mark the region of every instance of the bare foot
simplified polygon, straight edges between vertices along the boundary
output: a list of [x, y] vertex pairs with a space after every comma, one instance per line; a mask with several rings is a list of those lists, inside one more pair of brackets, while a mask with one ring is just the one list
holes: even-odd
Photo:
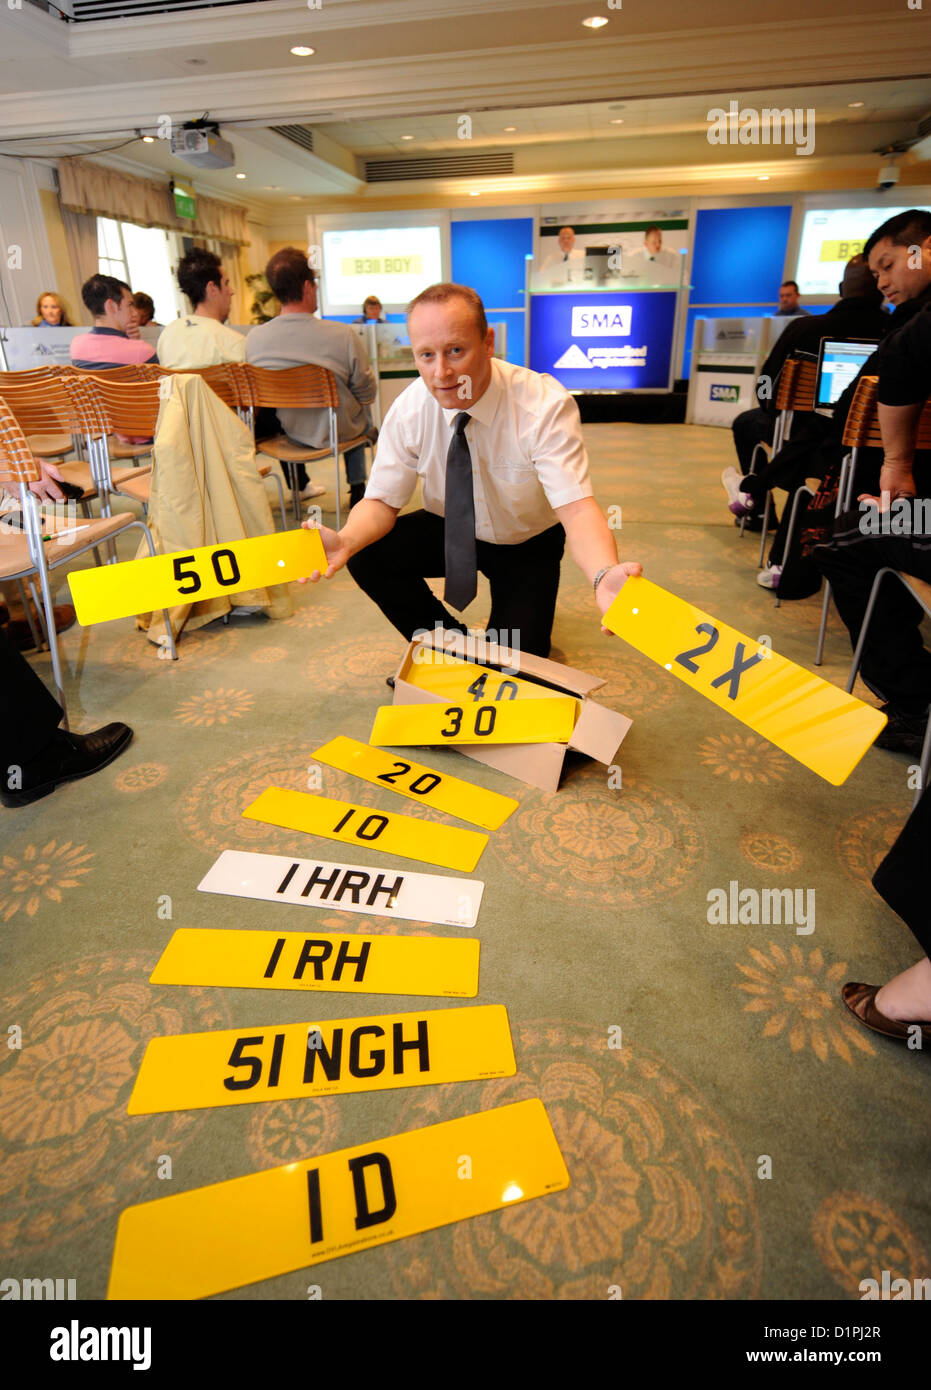
[[902, 1022], [931, 1022], [931, 961], [927, 956], [914, 965], [896, 976], [879, 990], [875, 999], [875, 1007], [888, 1018]]

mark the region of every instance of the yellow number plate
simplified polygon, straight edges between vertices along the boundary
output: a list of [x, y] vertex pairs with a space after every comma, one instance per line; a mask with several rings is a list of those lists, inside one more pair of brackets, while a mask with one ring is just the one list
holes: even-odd
[[279, 934], [267, 931], [186, 929], [176, 929], [150, 978], [152, 983], [181, 985], [419, 995], [423, 996], [474, 997], [478, 992], [479, 940], [464, 938], [375, 936], [360, 934], [286, 932]]
[[368, 807], [307, 793], [272, 787], [267, 789], [243, 812], [243, 816], [270, 824], [449, 868], [466, 871], [474, 869], [489, 839], [486, 834], [393, 813], [383, 813]]
[[834, 785], [842, 785], [887, 721], [881, 712], [643, 578], [629, 579], [603, 618], [605, 625], [647, 656], [772, 743]]
[[313, 756], [330, 766], [346, 771], [378, 786], [385, 786], [402, 795], [491, 830], [499, 828], [520, 803], [516, 800], [414, 762], [398, 760], [369, 745], [341, 735], [314, 752]]
[[516, 1070], [506, 1008], [500, 1004], [318, 1022], [270, 1025], [213, 1032], [156, 1037], [149, 1042], [128, 1104], [129, 1115], [398, 1088], [513, 1075]]
[[428, 647], [416, 648], [408, 671], [404, 678], [406, 683], [464, 705], [475, 703], [496, 703], [518, 699], [566, 698], [560, 692], [476, 663], [466, 661]]
[[819, 260], [823, 262], [830, 261], [848, 261], [853, 255], [861, 254], [865, 243], [863, 239], [845, 240], [838, 240], [825, 240], [821, 244]]
[[167, 1300], [203, 1298], [569, 1188], [569, 1175], [541, 1100], [530, 1099], [128, 1208], [120, 1215], [108, 1289], [108, 1299]]
[[70, 572], [69, 581], [79, 623], [86, 625], [239, 592], [277, 585], [328, 567], [319, 531], [300, 529], [232, 542]]
[[370, 740], [371, 744], [396, 746], [441, 744], [515, 744], [553, 742], [566, 744], [571, 736], [577, 716], [577, 701], [571, 697], [558, 697], [554, 699], [517, 701], [500, 704], [445, 705], [441, 703], [393, 705], [378, 707]]

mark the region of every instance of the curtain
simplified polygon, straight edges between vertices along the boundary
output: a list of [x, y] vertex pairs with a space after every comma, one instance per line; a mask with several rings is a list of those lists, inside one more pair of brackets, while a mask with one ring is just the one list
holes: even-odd
[[177, 217], [168, 184], [140, 178], [95, 164], [82, 158], [59, 160], [58, 171], [60, 204], [64, 212], [109, 217], [147, 227], [158, 227], [202, 238], [215, 238], [238, 246], [248, 244], [249, 240], [246, 212], [242, 208], [196, 193], [196, 218], [188, 219]]
[[[98, 272], [98, 237], [96, 216], [89, 213], [77, 213], [63, 207], [61, 211], [65, 237], [75, 283], [79, 290], [86, 280]], [[89, 317], [83, 305], [75, 306], [77, 315]]]

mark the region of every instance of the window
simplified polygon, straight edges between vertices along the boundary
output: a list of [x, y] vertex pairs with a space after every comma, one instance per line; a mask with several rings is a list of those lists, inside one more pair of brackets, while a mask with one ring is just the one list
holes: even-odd
[[173, 264], [177, 259], [176, 238], [161, 228], [144, 228], [131, 223], [97, 217], [99, 273], [111, 275], [129, 284], [135, 292], [140, 290], [149, 294], [155, 302], [155, 319], [162, 324], [168, 324], [186, 310], [173, 272]]

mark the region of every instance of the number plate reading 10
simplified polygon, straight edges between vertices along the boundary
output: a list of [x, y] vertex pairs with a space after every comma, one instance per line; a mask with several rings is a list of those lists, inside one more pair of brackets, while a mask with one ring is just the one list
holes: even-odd
[[417, 763], [399, 760], [357, 740], [340, 736], [315, 751], [314, 756], [329, 765], [348, 772], [378, 786], [388, 786], [399, 794], [489, 829], [498, 829], [518, 806], [518, 801], [448, 774], [442, 774]]
[[462, 871], [473, 870], [490, 837], [479, 832], [440, 824], [394, 813], [383, 813], [371, 808], [311, 794], [273, 787], [265, 790], [243, 813], [244, 817], [316, 835]]
[[327, 561], [318, 531], [301, 529], [240, 540], [229, 543], [75, 571], [68, 576], [79, 623], [86, 625], [247, 590], [260, 590], [326, 569]]
[[629, 578], [603, 618], [605, 626], [766, 739], [834, 785], [843, 784], [887, 721], [881, 712], [647, 580]]
[[541, 1100], [530, 1099], [192, 1190], [128, 1208], [120, 1215], [107, 1295], [110, 1300], [190, 1299], [207, 1297], [567, 1188], [570, 1178]]
[[128, 1105], [128, 1114], [154, 1113], [312, 1096], [349, 1093], [514, 1075], [516, 1068], [506, 1009], [503, 1005], [478, 1006], [355, 1018], [156, 1037], [149, 1041]]
[[559, 697], [552, 699], [514, 701], [503, 704], [447, 705], [440, 703], [383, 706], [378, 709], [370, 741], [376, 745], [402, 746], [410, 745], [503, 743], [508, 744], [555, 742], [567, 744], [575, 725], [578, 704], [573, 697]]

